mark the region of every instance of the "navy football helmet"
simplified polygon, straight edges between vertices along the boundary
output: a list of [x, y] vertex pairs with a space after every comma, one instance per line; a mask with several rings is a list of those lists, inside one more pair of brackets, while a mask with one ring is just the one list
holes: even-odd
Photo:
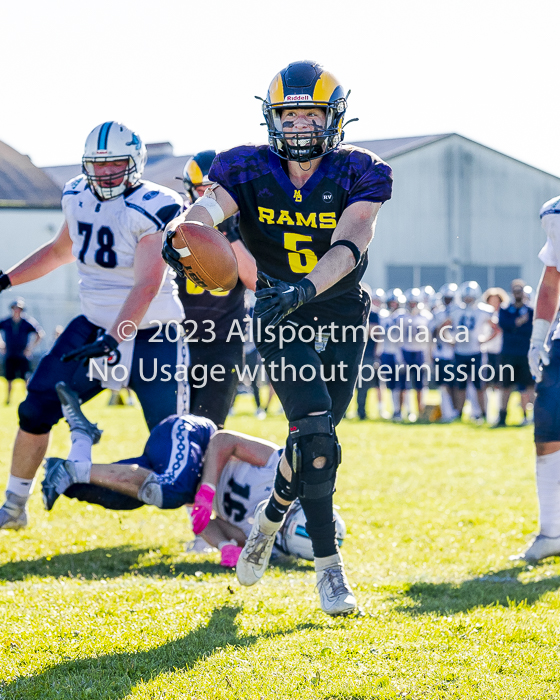
[[195, 188], [204, 185], [208, 185], [212, 184], [208, 178], [209, 171], [217, 152], [213, 150], [206, 150], [198, 153], [191, 157], [185, 165], [183, 172], [183, 183], [186, 191], [190, 197], [193, 203], [199, 196]]
[[[283, 159], [304, 162], [319, 158], [335, 149], [344, 137], [343, 122], [347, 106], [346, 99], [349, 93], [345, 95], [342, 87], [337, 79], [320, 65], [313, 61], [299, 61], [290, 64], [276, 75], [272, 81], [262, 107], [269, 136], [269, 143], [271, 150]], [[285, 134], [281, 118], [282, 111], [289, 108], [304, 109], [317, 107], [325, 112], [326, 118], [325, 126], [304, 132]]]

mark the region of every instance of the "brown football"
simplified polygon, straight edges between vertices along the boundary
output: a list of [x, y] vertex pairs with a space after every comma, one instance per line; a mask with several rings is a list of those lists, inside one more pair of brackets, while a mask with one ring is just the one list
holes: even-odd
[[172, 246], [182, 253], [180, 260], [184, 268], [186, 276], [200, 287], [208, 291], [228, 291], [234, 288], [238, 280], [238, 270], [236, 256], [230, 243], [220, 231], [199, 222], [189, 221], [178, 225], [172, 239]]

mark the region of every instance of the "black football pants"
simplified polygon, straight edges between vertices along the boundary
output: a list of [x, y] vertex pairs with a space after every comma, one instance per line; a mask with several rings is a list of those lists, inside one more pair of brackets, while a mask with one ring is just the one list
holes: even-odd
[[[295, 421], [316, 412], [332, 411], [335, 426], [341, 421], [352, 398], [365, 346], [359, 333], [356, 343], [350, 340], [336, 342], [328, 340], [324, 349], [315, 345], [315, 339], [304, 343], [298, 338], [281, 348], [277, 332], [273, 342], [268, 342], [264, 333], [260, 341], [255, 334], [256, 344], [272, 384], [280, 400], [289, 422]], [[333, 495], [319, 499], [299, 498], [307, 520], [306, 528], [311, 539], [315, 557], [326, 557], [336, 554], [338, 550], [333, 512]]]

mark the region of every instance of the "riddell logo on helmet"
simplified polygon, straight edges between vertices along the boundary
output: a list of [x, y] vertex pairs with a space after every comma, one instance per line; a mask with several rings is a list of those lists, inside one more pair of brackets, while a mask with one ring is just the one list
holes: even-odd
[[285, 99], [286, 103], [287, 102], [311, 101], [312, 97], [310, 95], [304, 94], [300, 94], [302, 95], [287, 95]]

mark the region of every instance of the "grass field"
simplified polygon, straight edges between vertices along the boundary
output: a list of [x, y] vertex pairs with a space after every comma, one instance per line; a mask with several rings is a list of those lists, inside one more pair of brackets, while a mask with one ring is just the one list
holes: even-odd
[[[481, 698], [560, 698], [558, 671], [560, 618], [560, 558], [535, 567], [510, 564], [507, 556], [522, 549], [536, 525], [531, 428], [496, 431], [470, 424], [419, 426], [348, 420], [339, 428], [344, 454], [336, 498], [349, 531], [342, 552], [363, 613], [357, 618], [330, 619], [319, 611], [312, 567], [307, 561], [270, 569], [262, 584], [246, 590], [218, 565], [216, 556], [185, 554], [184, 543], [190, 537], [185, 509], [164, 513], [151, 508], [120, 514], [61, 498], [50, 514], [43, 512], [38, 488], [31, 500], [31, 527], [18, 533], [0, 531], [0, 699], [154, 699], [259, 699]], [[140, 453], [147, 434], [138, 408], [106, 408], [106, 394], [90, 403], [87, 412], [106, 430], [102, 442], [94, 448], [96, 460], [107, 461]], [[287, 428], [279, 416], [259, 422], [251, 417], [249, 400], [243, 396], [229, 427], [282, 442]], [[2, 407], [0, 411], [0, 480], [3, 488], [16, 424], [16, 408]], [[65, 456], [70, 441], [64, 424], [55, 429], [49, 454]]]

